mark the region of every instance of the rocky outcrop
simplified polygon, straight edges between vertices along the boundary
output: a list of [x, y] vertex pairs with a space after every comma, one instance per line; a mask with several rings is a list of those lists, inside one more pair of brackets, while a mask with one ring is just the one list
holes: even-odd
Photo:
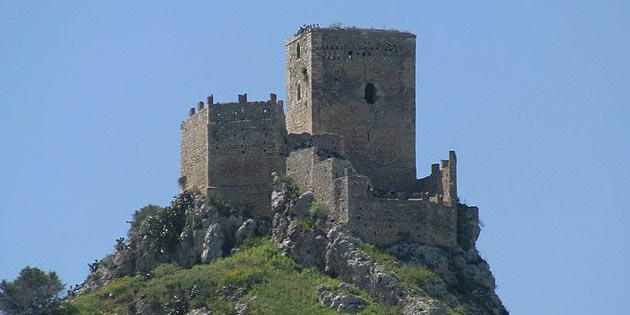
[[[126, 240], [121, 238], [117, 242], [114, 253], [91, 265], [91, 274], [78, 292], [93, 290], [119, 277], [147, 272], [162, 263], [171, 262], [186, 266], [209, 262], [216, 258], [233, 253], [248, 237], [269, 235], [282, 253], [304, 266], [312, 266], [334, 277], [346, 282], [335, 288], [320, 287], [317, 294], [320, 305], [345, 313], [359, 313], [369, 303], [352, 289], [352, 285], [365, 290], [371, 297], [386, 305], [399, 307], [407, 314], [429, 314], [438, 315], [455, 313], [478, 314], [508, 314], [495, 292], [495, 280], [488, 265], [480, 256], [475, 247], [476, 240], [479, 235], [477, 208], [462, 205], [458, 221], [458, 245], [448, 248], [410, 242], [400, 242], [385, 248], [377, 248], [364, 242], [341, 224], [328, 219], [327, 210], [315, 200], [312, 192], [301, 193], [287, 178], [275, 176], [271, 207], [274, 214], [273, 219], [241, 217], [238, 211], [224, 202], [206, 202], [202, 196], [194, 193], [182, 193], [166, 208], [151, 206], [143, 208], [135, 214]], [[225, 299], [235, 301], [235, 313], [248, 314], [249, 304], [256, 299], [255, 295], [247, 301], [236, 303], [247, 292], [247, 288], [226, 286], [220, 289]], [[137, 305], [139, 314], [159, 314], [162, 309], [160, 305]], [[427, 270], [423, 276], [404, 274], [414, 270]], [[199, 309], [193, 311], [203, 315], [206, 310]]]
[[260, 218], [244, 219], [234, 207], [228, 207], [224, 201], [220, 205], [212, 202], [205, 202], [204, 197], [197, 193], [185, 192], [176, 197], [168, 207], [148, 206], [136, 212], [129, 231], [127, 240], [119, 239], [114, 253], [91, 265], [92, 271], [83, 285], [82, 290], [91, 291], [120, 277], [148, 271], [162, 263], [173, 262], [183, 266], [190, 266], [200, 263], [207, 263], [216, 258], [230, 253], [248, 237], [266, 235], [270, 233], [271, 223], [268, 219]]

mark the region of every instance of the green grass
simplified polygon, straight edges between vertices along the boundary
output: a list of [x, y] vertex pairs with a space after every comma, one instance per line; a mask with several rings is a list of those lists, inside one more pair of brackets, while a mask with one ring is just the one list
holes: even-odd
[[401, 282], [402, 288], [415, 293], [425, 292], [422, 288], [423, 282], [436, 282], [441, 280], [437, 274], [423, 266], [411, 265], [398, 262], [396, 258], [390, 254], [387, 253], [370, 244], [362, 243], [360, 247], [363, 250], [376, 262], [384, 265], [395, 274], [396, 278]]
[[[247, 241], [248, 247], [228, 257], [219, 259], [205, 265], [197, 265], [190, 269], [185, 269], [173, 264], [163, 264], [147, 274], [119, 279], [96, 291], [76, 297], [71, 303], [83, 314], [125, 314], [134, 312], [137, 305], [158, 305], [170, 309], [173, 313], [206, 306], [214, 314], [234, 314], [234, 305], [257, 295], [256, 299], [249, 305], [250, 314], [338, 314], [334, 311], [320, 306], [317, 301], [317, 286], [321, 284], [335, 289], [340, 282], [325, 275], [315, 269], [302, 267], [291, 259], [282, 255], [268, 239]], [[399, 308], [386, 307], [374, 301], [365, 292], [354, 288], [369, 304], [362, 314], [402, 314]], [[236, 292], [241, 292], [240, 298]]]

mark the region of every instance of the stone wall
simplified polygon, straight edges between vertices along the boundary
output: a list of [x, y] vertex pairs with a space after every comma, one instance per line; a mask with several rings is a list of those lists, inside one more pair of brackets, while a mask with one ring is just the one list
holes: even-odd
[[223, 197], [229, 199], [237, 205], [251, 210], [254, 216], [270, 216], [270, 197], [272, 189], [271, 173], [275, 171], [282, 175], [285, 171], [285, 145], [286, 133], [282, 100], [277, 102], [275, 93], [270, 95], [270, 100], [262, 102], [247, 102], [247, 94], [238, 96], [239, 102], [233, 103], [215, 104], [212, 98], [208, 97], [208, 108], [203, 108], [203, 102], [199, 106], [200, 112], [192, 115], [182, 125], [181, 160], [181, 174], [185, 181], [184, 190], [196, 187], [204, 193], [208, 188], [213, 193], [217, 193]]
[[456, 159], [456, 155], [454, 151], [449, 151], [449, 160], [442, 160], [440, 164], [431, 164], [431, 175], [416, 181], [416, 190], [421, 198], [434, 198], [441, 201], [445, 206], [456, 207], [458, 200], [457, 194]]
[[410, 199], [387, 199], [374, 197], [370, 179], [357, 173], [349, 161], [342, 158], [319, 156], [317, 146], [291, 152], [287, 160], [287, 175], [294, 179], [298, 186], [303, 190], [313, 191], [316, 200], [325, 204], [329, 211], [329, 218], [339, 223], [346, 223], [348, 228], [366, 241], [383, 246], [402, 241], [408, 241], [443, 246], [454, 246], [457, 242], [457, 234], [458, 212], [457, 208], [447, 206], [436, 198]]
[[[288, 132], [333, 133], [344, 136], [346, 154], [360, 173], [370, 177], [377, 188], [404, 191], [413, 191], [416, 173], [415, 164], [415, 35], [405, 32], [365, 29], [314, 28], [286, 41], [287, 126]], [[299, 43], [300, 58], [296, 58]]]
[[271, 95], [271, 100], [263, 102], [247, 102], [247, 95], [239, 95], [239, 103], [216, 104], [210, 107], [208, 131], [209, 135], [209, 185], [212, 190], [242, 206], [252, 210], [252, 215], [265, 216], [270, 216], [270, 197], [272, 189], [272, 172], [285, 173], [285, 159], [284, 140], [286, 135], [282, 102], [277, 102], [275, 95]]
[[342, 177], [338, 179], [347, 190], [347, 226], [358, 236], [370, 243], [382, 246], [390, 245], [399, 241], [406, 241], [450, 247], [457, 244], [457, 209], [452, 207], [446, 207], [440, 204], [417, 199], [411, 200], [406, 200], [375, 198], [369, 194], [368, 181], [367, 177], [358, 175]]
[[188, 190], [197, 189], [202, 192], [205, 192], [208, 184], [207, 172], [208, 162], [208, 110], [202, 107], [199, 112], [195, 112], [195, 108], [191, 108], [189, 112], [190, 114], [187, 120], [183, 121], [181, 125], [180, 160], [180, 185], [183, 190]]
[[311, 37], [311, 33], [306, 33], [301, 36], [289, 38], [286, 42], [285, 47], [286, 73], [285, 71], [287, 109], [287, 128], [288, 132], [297, 134], [305, 132], [310, 133], [314, 133], [312, 123], [312, 104], [311, 100], [312, 82], [309, 77], [312, 72], [312, 59], [310, 58], [312, 50]]
[[289, 134], [287, 138], [287, 148], [289, 152], [303, 148], [316, 147], [327, 152], [341, 156], [345, 156], [345, 146], [343, 138], [341, 135], [333, 134], [317, 134], [301, 133], [299, 134]]

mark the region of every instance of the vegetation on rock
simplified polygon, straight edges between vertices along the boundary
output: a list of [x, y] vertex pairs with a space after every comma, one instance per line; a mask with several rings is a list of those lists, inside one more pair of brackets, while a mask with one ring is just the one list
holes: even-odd
[[[190, 310], [206, 307], [211, 313], [234, 314], [237, 306], [244, 304], [250, 314], [338, 314], [334, 310], [322, 307], [317, 300], [319, 286], [338, 287], [341, 281], [329, 277], [314, 268], [305, 268], [280, 253], [276, 247], [269, 239], [250, 238], [243, 242], [240, 250], [231, 256], [218, 259], [206, 265], [197, 265], [189, 269], [183, 269], [175, 264], [163, 264], [146, 274], [120, 278], [105, 286], [92, 292], [80, 295], [70, 301], [83, 314], [114, 313], [159, 313], [184, 314]], [[353, 286], [352, 290], [369, 302], [362, 314], [401, 314], [401, 309], [394, 307], [387, 307], [375, 301], [365, 292]]]

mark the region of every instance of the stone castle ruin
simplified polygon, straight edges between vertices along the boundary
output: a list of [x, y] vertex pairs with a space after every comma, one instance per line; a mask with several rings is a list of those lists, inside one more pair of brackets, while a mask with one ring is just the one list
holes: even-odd
[[195, 189], [227, 198], [236, 204], [248, 208], [254, 216], [271, 217], [272, 172], [289, 176], [303, 191], [312, 191], [315, 199], [327, 206], [329, 219], [343, 224], [363, 240], [379, 245], [387, 245], [403, 240], [450, 247], [471, 239], [470, 235], [478, 234], [478, 209], [457, 203], [456, 155], [452, 150], [447, 159], [431, 166], [431, 175], [416, 180], [415, 155], [415, 35], [407, 32], [386, 30], [328, 27], [307, 27], [285, 42], [286, 74], [286, 119], [283, 102], [272, 93], [267, 101], [248, 102], [247, 94], [238, 96], [238, 103], [215, 103], [212, 96], [190, 109], [189, 117], [182, 124], [180, 184], [183, 190]]

